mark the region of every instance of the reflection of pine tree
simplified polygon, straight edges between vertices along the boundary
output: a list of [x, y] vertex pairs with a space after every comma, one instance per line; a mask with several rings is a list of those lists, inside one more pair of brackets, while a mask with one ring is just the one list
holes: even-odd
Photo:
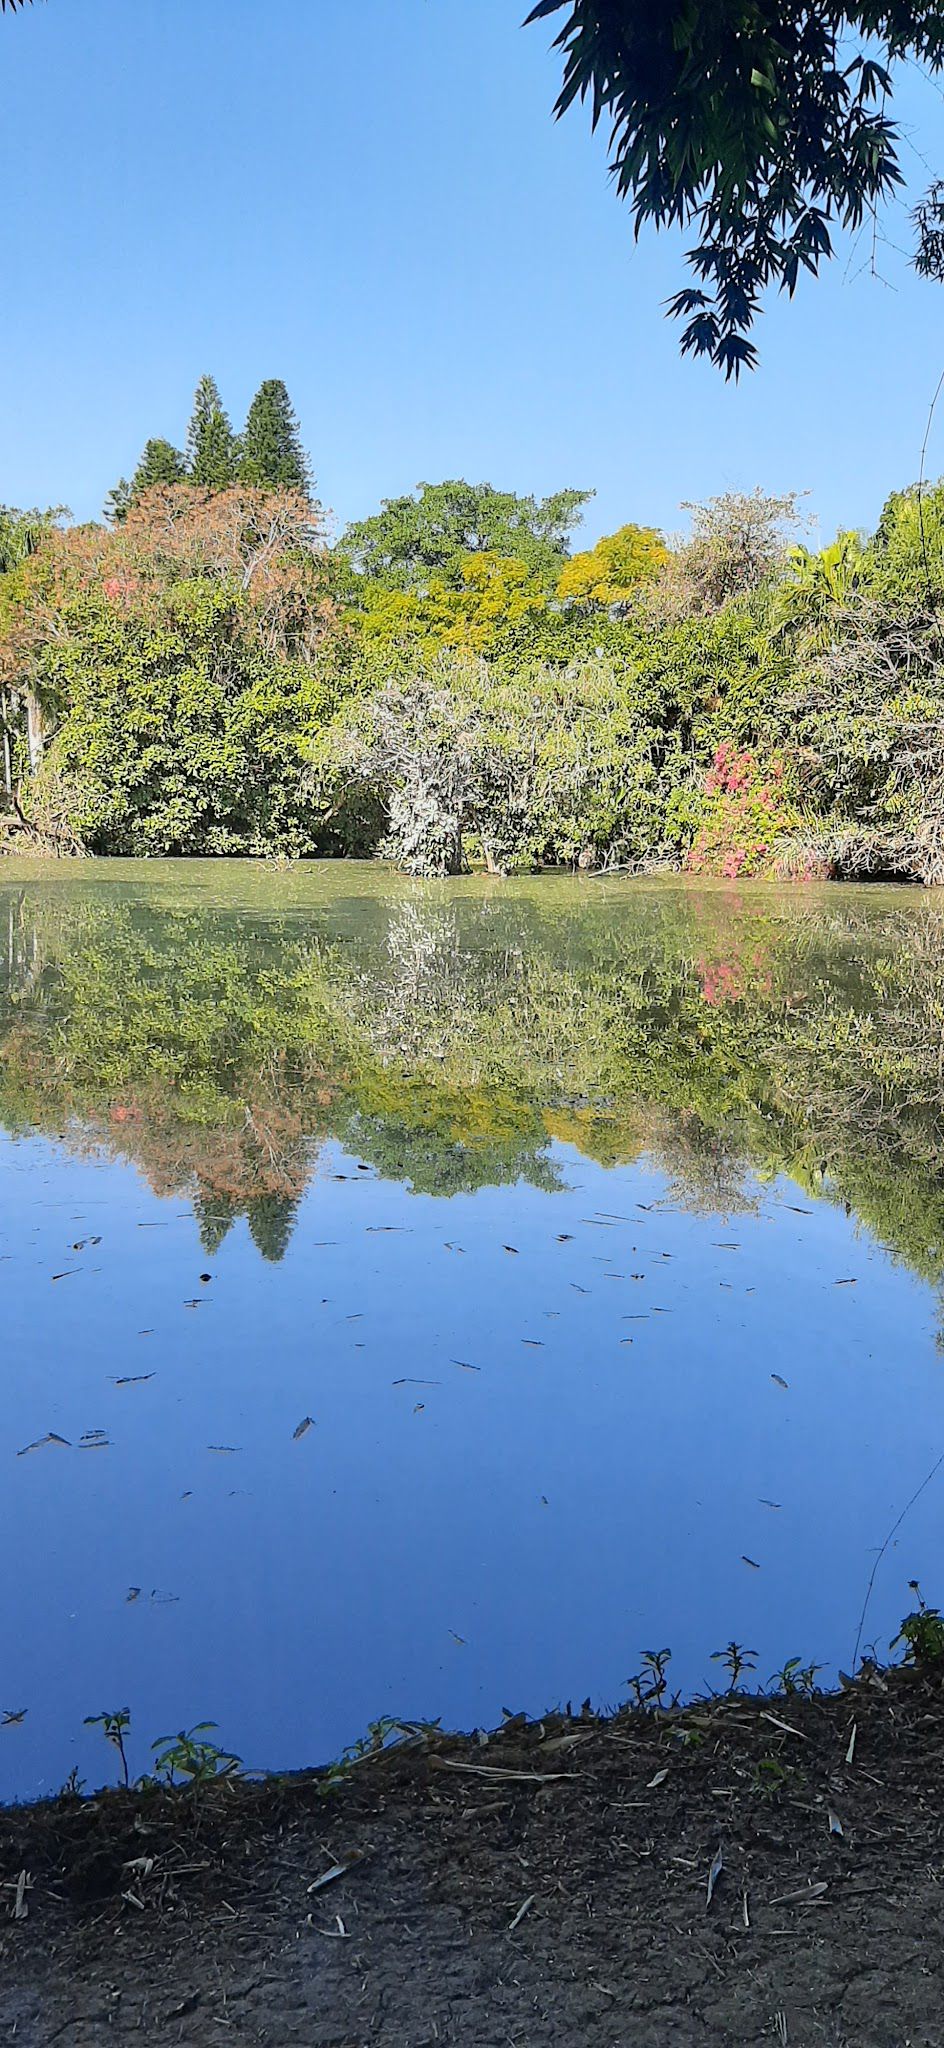
[[193, 1199], [193, 1208], [198, 1227], [201, 1248], [209, 1258], [216, 1253], [228, 1234], [238, 1212], [230, 1198], [216, 1191], [200, 1189]]
[[290, 1242], [299, 1205], [298, 1198], [269, 1195], [256, 1198], [248, 1202], [245, 1210], [253, 1243], [266, 1260], [276, 1263], [282, 1260]]

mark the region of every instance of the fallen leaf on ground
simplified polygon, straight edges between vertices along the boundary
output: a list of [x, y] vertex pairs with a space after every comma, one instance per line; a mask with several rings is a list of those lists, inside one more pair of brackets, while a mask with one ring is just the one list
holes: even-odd
[[309, 1894], [319, 1891], [342, 1877], [356, 1867], [361, 1858], [355, 1858], [347, 1863], [336, 1863], [310, 1884], [307, 1888]]
[[826, 1881], [821, 1881], [811, 1884], [801, 1889], [785, 1894], [778, 1895], [770, 1901], [771, 1905], [803, 1904], [814, 1901], [822, 1897], [828, 1891], [828, 1885]]

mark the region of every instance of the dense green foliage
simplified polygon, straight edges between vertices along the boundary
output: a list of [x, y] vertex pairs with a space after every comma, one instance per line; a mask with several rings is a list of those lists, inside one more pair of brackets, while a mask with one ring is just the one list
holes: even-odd
[[567, 489], [541, 501], [496, 490], [489, 484], [471, 485], [460, 479], [436, 484], [420, 483], [417, 494], [383, 501], [380, 513], [347, 527], [340, 548], [366, 582], [395, 590], [411, 590], [437, 582], [448, 588], [461, 588], [465, 560], [474, 553], [517, 560], [548, 589], [555, 586], [568, 552], [568, 537], [592, 493]]
[[[536, 0], [529, 21], [563, 21], [556, 39], [566, 58], [559, 113], [579, 98], [589, 99], [595, 125], [604, 114], [612, 122], [612, 163], [618, 189], [632, 204], [637, 233], [646, 223], [695, 229], [696, 240], [687, 257], [696, 282], [676, 295], [669, 310], [686, 319], [682, 349], [709, 355], [730, 376], [757, 359], [748, 335], [764, 288], [773, 284], [792, 295], [802, 272], [815, 273], [832, 252], [835, 227], [854, 228], [901, 184], [898, 129], [890, 113], [897, 72], [910, 62], [935, 73], [944, 68], [944, 9], [938, 0], [711, 0]], [[937, 182], [919, 213], [919, 268], [940, 276], [944, 190]]]
[[299, 770], [326, 710], [326, 690], [310, 667], [299, 661], [266, 659], [251, 630], [251, 616], [232, 591], [197, 580], [177, 583], [168, 590], [159, 622], [144, 614], [121, 618], [107, 601], [83, 600], [68, 616], [71, 637], [57, 664], [56, 683], [71, 707], [55, 753], [55, 787], [69, 786], [72, 824], [81, 840], [128, 854], [304, 852], [311, 833]]
[[752, 491], [689, 507], [690, 534], [672, 542], [635, 520], [576, 552], [571, 539], [589, 494], [566, 488], [541, 500], [454, 479], [388, 502], [329, 546], [284, 384], [264, 383], [237, 444], [211, 378], [198, 385], [186, 459], [168, 442], [152, 440], [110, 526], [66, 527], [57, 515], [0, 513], [0, 724], [6, 839], [105, 853], [389, 854], [413, 874], [567, 866], [593, 870], [673, 865], [726, 874], [884, 874], [944, 881], [944, 485], [894, 492], [872, 537], [845, 533], [819, 552], [804, 545], [796, 498]]

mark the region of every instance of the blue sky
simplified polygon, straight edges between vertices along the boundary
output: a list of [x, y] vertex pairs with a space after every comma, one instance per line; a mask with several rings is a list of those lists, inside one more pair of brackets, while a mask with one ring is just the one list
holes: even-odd
[[[132, 468], [149, 433], [182, 439], [196, 377], [211, 369], [237, 422], [263, 376], [286, 378], [325, 500], [340, 523], [423, 479], [458, 474], [540, 494], [565, 484], [597, 488], [585, 529], [590, 539], [630, 518], [680, 527], [680, 501], [753, 484], [807, 490], [822, 533], [874, 521], [887, 490], [916, 476], [929, 402], [944, 362], [943, 289], [916, 279], [895, 249], [878, 245], [885, 284], [869, 276], [869, 234], [791, 307], [777, 301], [760, 325], [761, 371], [734, 390], [703, 364], [683, 363], [660, 304], [684, 276], [677, 237], [633, 243], [628, 218], [607, 181], [605, 144], [578, 110], [556, 126], [549, 116], [560, 71], [546, 24], [523, 32], [524, 0], [80, 0], [46, 0], [0, 26], [0, 159], [5, 197], [0, 234], [5, 366], [0, 411], [0, 502], [67, 502], [79, 517], [97, 516], [110, 484]], [[944, 164], [940, 91], [909, 75], [899, 109], [912, 136], [903, 159], [916, 191]], [[944, 406], [928, 451], [931, 472], [944, 471]], [[887, 223], [893, 241], [911, 240], [902, 208]]]

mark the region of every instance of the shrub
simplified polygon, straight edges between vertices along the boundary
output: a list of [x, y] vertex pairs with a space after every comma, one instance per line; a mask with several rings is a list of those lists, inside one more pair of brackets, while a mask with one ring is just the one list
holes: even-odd
[[786, 791], [783, 763], [775, 757], [761, 767], [750, 750], [741, 750], [728, 740], [717, 745], [710, 769], [704, 779], [698, 827], [685, 863], [691, 873], [719, 873], [730, 879], [771, 872], [777, 840], [798, 821]]

